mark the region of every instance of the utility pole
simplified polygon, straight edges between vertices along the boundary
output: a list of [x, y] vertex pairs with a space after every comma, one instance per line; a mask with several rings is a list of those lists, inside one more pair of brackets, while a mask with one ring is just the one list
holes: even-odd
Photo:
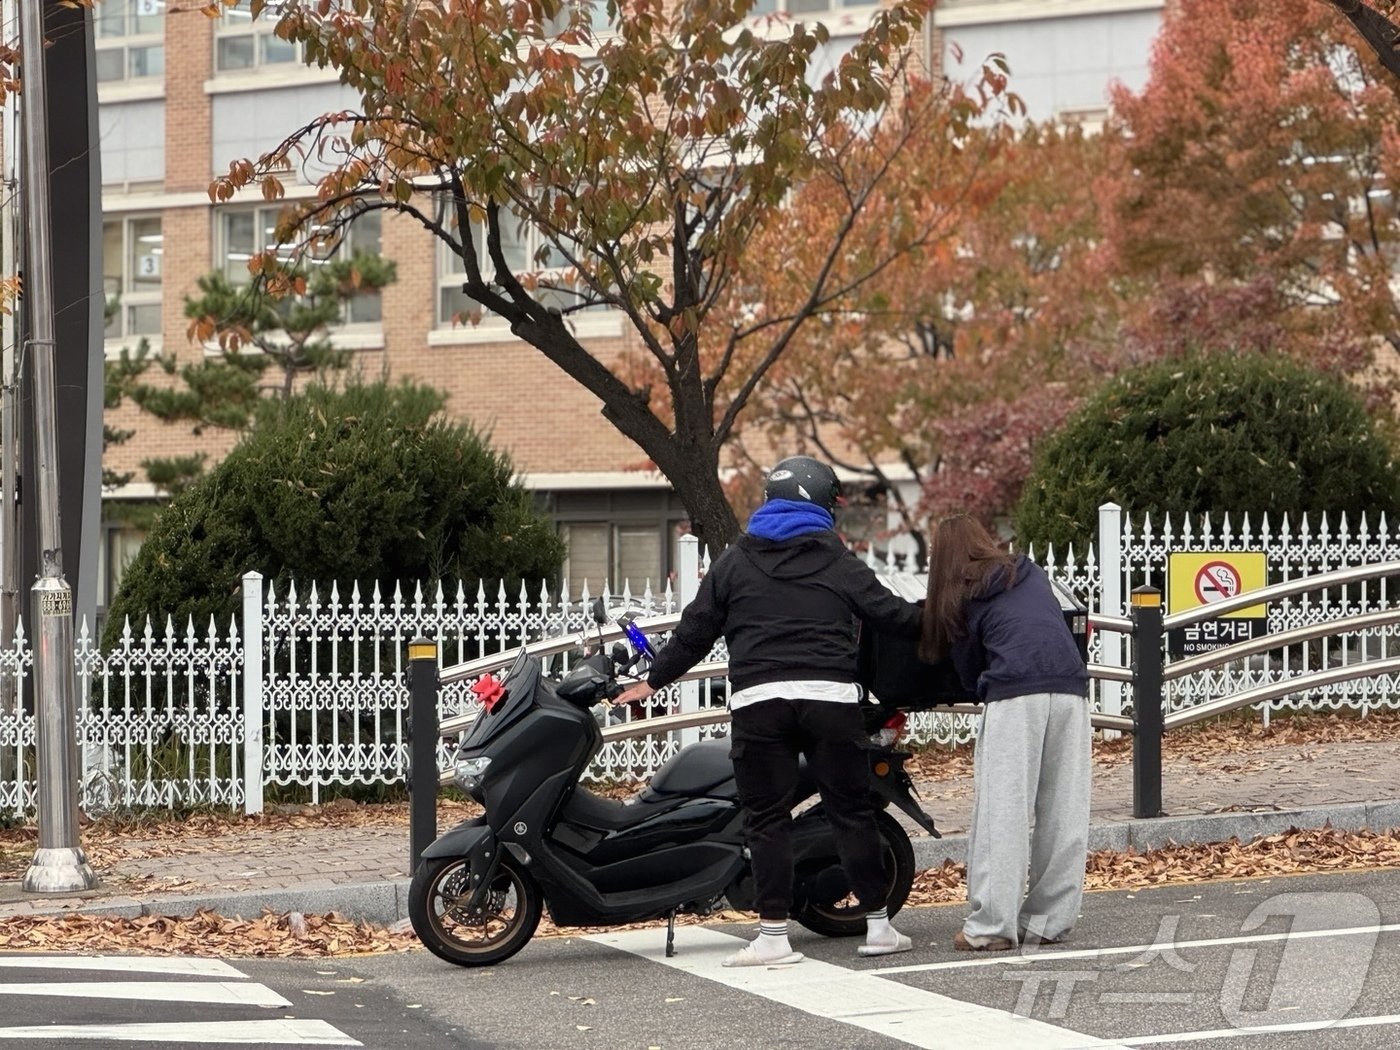
[[[0, 317], [0, 652], [13, 649], [19, 616], [19, 575], [20, 543], [18, 509], [18, 340], [20, 312], [16, 309]], [[15, 161], [18, 141], [18, 97], [12, 92], [7, 94], [0, 118], [0, 141], [4, 148], [4, 169], [0, 181], [0, 274], [11, 275], [18, 273], [18, 246], [21, 240], [17, 195], [19, 187]], [[0, 716], [17, 717], [20, 709], [18, 666], [12, 674], [0, 672]], [[18, 782], [21, 772], [14, 748], [0, 749], [0, 782]], [[15, 0], [0, 0], [0, 25], [14, 25]]]
[[36, 679], [38, 806], [38, 848], [22, 882], [25, 892], [63, 893], [93, 888], [99, 883], [78, 842], [76, 704], [72, 591], [63, 576], [58, 478], [54, 318], [47, 90], [44, 71], [44, 0], [20, 0], [22, 162], [27, 251], [23, 282], [33, 324], [25, 348], [33, 377], [35, 454], [39, 516], [40, 570], [32, 589]]

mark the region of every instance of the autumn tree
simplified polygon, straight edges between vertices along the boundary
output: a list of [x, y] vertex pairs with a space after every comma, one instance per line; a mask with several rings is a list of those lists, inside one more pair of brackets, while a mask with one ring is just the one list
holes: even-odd
[[[936, 134], [920, 142], [907, 162], [938, 172], [937, 184], [964, 187], [962, 211], [942, 240], [901, 257], [843, 313], [803, 329], [798, 348], [774, 369], [774, 392], [752, 416], [746, 433], [768, 443], [814, 451], [867, 481], [880, 499], [891, 498], [905, 530], [919, 539], [929, 516], [957, 508], [994, 519], [1014, 505], [1038, 439], [1058, 424], [1107, 368], [1117, 300], [1104, 276], [1096, 270], [1095, 247], [1101, 232], [1093, 177], [1104, 170], [1106, 141], [1075, 128], [1029, 125], [1014, 133], [1005, 127], [983, 128], [964, 138], [954, 151]], [[893, 470], [914, 478], [922, 496], [904, 499]], [[775, 259], [773, 282], [783, 279]]]
[[[318, 183], [316, 200], [290, 208], [278, 236], [290, 245], [341, 227], [372, 210], [409, 214], [461, 259], [469, 322], [488, 310], [598, 398], [604, 415], [670, 480], [686, 506], [697, 534], [713, 545], [726, 544], [739, 527], [719, 481], [722, 451], [741, 416], [810, 320], [838, 308], [885, 272], [893, 256], [918, 250], [941, 236], [949, 216], [929, 203], [940, 190], [927, 179], [894, 187], [889, 177], [907, 148], [931, 128], [957, 138], [1002, 99], [1006, 78], [991, 66], [969, 87], [948, 83], [920, 91], [914, 73], [925, 2], [902, 0], [874, 15], [867, 29], [837, 48], [823, 25], [750, 17], [752, 0], [674, 4], [656, 0], [611, 0], [606, 6], [541, 0], [292, 0], [279, 6], [278, 36], [303, 47], [307, 62], [333, 67], [360, 98], [359, 112], [326, 114], [257, 159], [236, 161], [210, 191], [220, 201], [253, 183], [275, 198], [288, 165], [303, 167]], [[717, 311], [738, 289], [758, 287], [748, 259], [749, 245], [786, 216], [791, 194], [814, 182], [831, 187], [834, 213], [791, 296], [750, 313]], [[569, 323], [578, 312], [602, 306], [624, 316], [661, 385], [638, 383], [636, 364], [614, 366], [579, 341]], [[900, 234], [871, 248], [866, 215], [876, 207]], [[276, 258], [268, 252], [251, 266], [272, 288], [287, 284]], [[512, 248], [524, 239], [540, 247], [523, 260]]]
[[1131, 342], [1144, 360], [1184, 346], [1279, 350], [1338, 374], [1364, 374], [1378, 347], [1400, 354], [1400, 311], [1392, 278], [1400, 245], [1396, 200], [1400, 159], [1400, 104], [1392, 78], [1359, 43], [1350, 26], [1323, 4], [1280, 5], [1254, 0], [1228, 4], [1183, 0], [1169, 7], [1153, 52], [1149, 80], [1139, 95], [1121, 88], [1114, 95], [1115, 119], [1125, 142], [1114, 177], [1106, 182], [1107, 240], [1117, 271], [1151, 281], [1157, 290], [1133, 320]]

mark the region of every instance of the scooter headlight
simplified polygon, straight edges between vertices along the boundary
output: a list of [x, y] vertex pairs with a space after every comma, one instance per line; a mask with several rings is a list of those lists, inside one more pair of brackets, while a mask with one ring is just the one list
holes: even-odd
[[481, 756], [470, 758], [464, 758], [457, 761], [454, 772], [454, 781], [463, 790], [474, 798], [480, 786], [481, 779], [491, 762], [491, 757]]

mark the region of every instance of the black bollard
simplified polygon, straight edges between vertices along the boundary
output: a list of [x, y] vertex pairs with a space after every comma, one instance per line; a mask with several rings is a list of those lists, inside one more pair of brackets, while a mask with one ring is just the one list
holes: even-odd
[[1163, 620], [1161, 591], [1155, 587], [1140, 586], [1131, 593], [1131, 617], [1133, 621], [1133, 699], [1135, 724], [1133, 754], [1133, 811], [1136, 818], [1162, 816], [1162, 777], [1161, 754], [1163, 726]]
[[410, 797], [410, 873], [416, 870], [422, 853], [436, 838], [436, 805], [439, 776], [437, 758], [439, 733], [437, 645], [431, 640], [419, 638], [410, 642], [408, 671], [410, 695], [408, 729], [410, 744], [408, 786]]

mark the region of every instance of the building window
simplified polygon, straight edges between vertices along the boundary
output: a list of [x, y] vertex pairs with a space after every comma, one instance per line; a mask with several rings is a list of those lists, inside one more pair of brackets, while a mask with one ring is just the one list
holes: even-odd
[[[274, 249], [285, 262], [296, 262], [296, 251], [292, 245], [277, 245], [275, 234], [281, 206], [242, 210], [225, 210], [219, 218], [224, 272], [232, 284], [241, 285], [251, 282], [248, 264], [255, 254]], [[321, 265], [331, 260], [348, 258], [356, 252], [378, 256], [382, 250], [382, 217], [380, 211], [369, 211], [360, 215], [345, 229], [337, 244], [304, 255], [303, 260], [307, 266]], [[378, 289], [367, 289], [356, 294], [347, 304], [346, 324], [377, 325], [382, 321], [382, 299]]]
[[562, 575], [573, 598], [580, 595], [586, 580], [591, 596], [600, 595], [605, 587], [618, 594], [626, 584], [639, 597], [649, 584], [655, 594], [662, 594], [679, 561], [679, 539], [689, 531], [687, 514], [678, 497], [671, 491], [603, 490], [573, 490], [539, 494], [541, 509], [555, 521], [567, 551]]
[[[503, 217], [501, 225], [502, 249], [508, 267], [516, 276], [531, 275], [530, 283], [539, 282], [529, 292], [542, 305], [572, 312], [569, 316], [608, 309], [606, 304], [593, 304], [581, 311], [576, 309], [586, 293], [586, 287], [576, 279], [570, 279], [567, 264], [554, 248], [533, 229]], [[438, 327], [447, 327], [468, 322], [471, 315], [484, 309], [461, 290], [466, 278], [465, 264], [460, 255], [439, 240], [438, 263]], [[484, 255], [486, 229], [484, 221], [475, 232], [475, 242], [479, 255]], [[489, 261], [483, 258], [483, 275], [491, 272]], [[500, 320], [488, 313], [485, 320]]]
[[301, 45], [277, 38], [275, 28], [281, 13], [281, 4], [274, 0], [269, 0], [256, 20], [246, 6], [224, 7], [216, 29], [216, 72], [227, 73], [293, 65], [301, 61]]
[[111, 307], [104, 335], [109, 339], [124, 339], [145, 336], [158, 336], [161, 332], [161, 278], [163, 245], [160, 216], [142, 216], [110, 220], [103, 223], [103, 271], [104, 293]]
[[614, 524], [602, 522], [586, 523], [579, 522], [562, 525], [561, 532], [568, 551], [563, 573], [573, 597], [578, 597], [586, 581], [592, 596], [601, 594], [605, 584], [612, 593], [619, 593], [625, 585], [638, 597], [649, 583], [654, 593], [664, 592], [666, 571], [663, 566], [663, 532], [657, 524]]
[[556, 35], [568, 29], [571, 19], [571, 8], [579, 8], [582, 12], [584, 20], [595, 36], [608, 32], [607, 0], [575, 0], [575, 2], [562, 5], [559, 11], [553, 18], [546, 21], [544, 26], [546, 35]]
[[878, 0], [756, 0], [749, 17], [771, 15], [781, 13], [792, 15], [823, 14], [850, 8], [867, 8], [878, 5]]
[[[139, 551], [146, 536], [145, 530], [118, 522], [108, 522], [103, 525], [102, 542], [98, 545], [97, 602], [98, 634], [101, 634], [101, 622], [105, 620], [106, 612], [119, 588], [126, 570]], [[133, 625], [134, 632], [144, 625]]]
[[164, 0], [105, 0], [92, 6], [95, 40], [95, 64], [97, 80], [102, 83], [160, 77], [164, 75]]

